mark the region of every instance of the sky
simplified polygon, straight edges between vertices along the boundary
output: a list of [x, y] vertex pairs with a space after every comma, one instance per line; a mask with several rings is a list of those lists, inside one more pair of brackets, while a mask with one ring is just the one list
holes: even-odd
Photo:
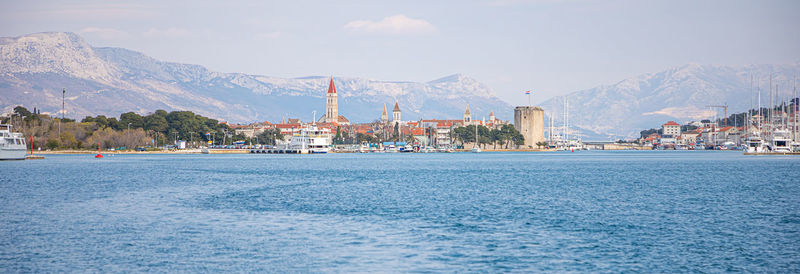
[[284, 77], [323, 76], [362, 77], [380, 80], [426, 82], [459, 72], [488, 85], [498, 97], [510, 103], [527, 100], [523, 91], [532, 89], [535, 102], [576, 91], [614, 83], [640, 74], [660, 71], [689, 63], [729, 65], [797, 63], [800, 58], [800, 1], [732, 1], [526, 0], [427, 1], [75, 1], [0, 1], [0, 36], [17, 36], [38, 32], [61, 31], [78, 33], [94, 46], [120, 47], [142, 52], [159, 60], [203, 65], [212, 70]]

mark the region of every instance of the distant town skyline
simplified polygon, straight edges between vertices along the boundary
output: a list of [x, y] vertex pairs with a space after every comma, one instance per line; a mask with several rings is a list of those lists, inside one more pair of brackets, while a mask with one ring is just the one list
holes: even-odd
[[534, 90], [535, 104], [551, 97], [614, 82], [641, 74], [690, 63], [731, 65], [792, 63], [800, 61], [800, 32], [795, 28], [800, 20], [794, 13], [800, 9], [798, 1], [670, 1], [494, 0], [469, 2], [447, 1], [438, 2], [412, 1], [399, 3], [358, 1], [338, 2], [313, 1], [304, 3], [241, 1], [225, 3], [186, 1], [145, 1], [131, 2], [79, 1], [68, 3], [58, 1], [6, 2], [0, 10], [0, 36], [17, 36], [35, 32], [62, 31], [76, 32], [94, 46], [111, 46], [137, 50], [160, 60], [202, 65], [219, 72], [239, 72], [280, 77], [299, 77], [311, 75], [361, 77], [393, 81], [428, 81], [456, 73], [462, 73], [489, 85], [500, 98], [512, 104], [527, 100], [523, 91]]

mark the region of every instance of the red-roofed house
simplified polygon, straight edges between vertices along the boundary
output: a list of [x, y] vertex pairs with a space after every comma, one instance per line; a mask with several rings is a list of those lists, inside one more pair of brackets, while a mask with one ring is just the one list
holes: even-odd
[[662, 125], [662, 135], [679, 136], [681, 133], [681, 125], [673, 121], [670, 121]]

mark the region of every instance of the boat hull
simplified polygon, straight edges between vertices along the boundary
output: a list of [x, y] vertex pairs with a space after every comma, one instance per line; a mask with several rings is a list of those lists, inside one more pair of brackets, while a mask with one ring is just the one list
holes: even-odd
[[0, 160], [24, 160], [27, 150], [23, 147], [19, 147], [21, 148], [4, 148], [0, 149]]

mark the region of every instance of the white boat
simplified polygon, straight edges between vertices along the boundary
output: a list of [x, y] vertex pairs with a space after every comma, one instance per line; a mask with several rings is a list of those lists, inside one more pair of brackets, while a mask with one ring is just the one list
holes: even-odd
[[788, 137], [790, 133], [786, 130], [780, 129], [774, 131], [772, 139], [769, 145], [772, 152], [779, 152], [786, 153], [791, 152], [791, 144], [792, 140]]
[[288, 145], [288, 149], [297, 151], [297, 153], [326, 153], [330, 151], [331, 139], [331, 134], [329, 129], [319, 128], [315, 125], [311, 125], [300, 129], [298, 133], [293, 134]]
[[425, 147], [421, 149], [420, 150], [421, 153], [432, 153], [437, 152], [437, 150], [431, 147], [425, 146], [427, 147]]
[[22, 134], [18, 133], [12, 132], [12, 126], [5, 124], [0, 124], [0, 160], [24, 160], [26, 152], [26, 143], [24, 138]]
[[395, 153], [399, 152], [398, 148], [395, 145], [391, 144], [393, 145], [389, 145], [384, 148], [384, 152], [389, 153]]
[[414, 152], [414, 148], [410, 145], [405, 145], [399, 149], [399, 152], [406, 153]]
[[761, 138], [757, 135], [753, 135], [753, 136], [748, 137], [746, 143], [747, 147], [746, 148], [746, 152], [751, 153], [759, 153], [766, 152], [768, 149], [766, 145]]

